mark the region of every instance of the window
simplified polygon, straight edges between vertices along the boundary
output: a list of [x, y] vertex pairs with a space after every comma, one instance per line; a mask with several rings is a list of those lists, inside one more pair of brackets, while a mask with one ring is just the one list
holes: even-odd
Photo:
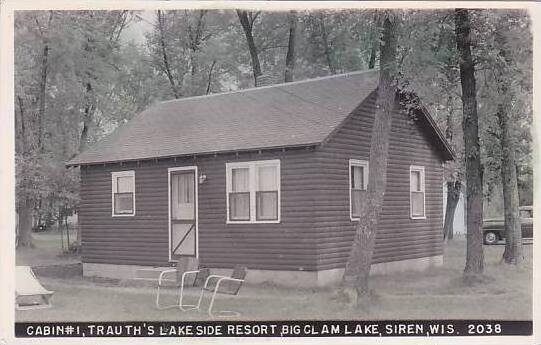
[[280, 160], [268, 160], [226, 164], [227, 192], [227, 223], [278, 223], [280, 220]]
[[277, 178], [278, 170], [276, 165], [271, 165], [269, 166], [262, 166], [256, 167], [257, 175], [256, 202], [256, 220], [278, 220], [278, 182]]
[[410, 215], [412, 219], [422, 219], [426, 218], [425, 211], [425, 171], [423, 166], [410, 166]]
[[133, 216], [135, 213], [135, 175], [134, 171], [123, 171], [121, 172], [112, 172], [112, 216]]
[[350, 218], [353, 220], [358, 220], [360, 216], [360, 213], [362, 202], [366, 194], [366, 190], [368, 185], [368, 162], [361, 160], [349, 159], [349, 177], [350, 185], [349, 183], [350, 195]]
[[231, 190], [229, 194], [230, 218], [231, 220], [250, 221], [250, 191], [249, 168], [235, 168], [231, 170]]

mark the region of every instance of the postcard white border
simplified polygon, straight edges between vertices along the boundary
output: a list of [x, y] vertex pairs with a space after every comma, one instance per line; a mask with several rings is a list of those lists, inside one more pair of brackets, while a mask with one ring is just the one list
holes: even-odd
[[[541, 82], [539, 71], [541, 64], [540, 58], [541, 4], [532, 2], [469, 1], [465, 2], [432, 1], [420, 2], [416, 1], [364, 2], [331, 1], [321, 2], [297, 1], [268, 1], [264, 2], [252, 1], [150, 1], [102, 0], [90, 1], [62, 0], [34, 1], [24, 0], [0, 0], [1, 5], [0, 16], [0, 115], [0, 234], [0, 281], [0, 344], [57, 344], [60, 339], [28, 339], [14, 338], [14, 308], [10, 307], [13, 303], [14, 279], [5, 279], [5, 277], [14, 277], [15, 258], [14, 243], [14, 232], [7, 230], [15, 227], [14, 130], [13, 40], [13, 10], [37, 10], [60, 9], [71, 10], [95, 9], [108, 10], [121, 9], [140, 10], [194, 8], [217, 9], [254, 8], [273, 11], [312, 9], [365, 8], [415, 8], [424, 9], [447, 8], [477, 8], [526, 9], [530, 12], [533, 24], [534, 40], [534, 123], [532, 128], [534, 140], [534, 202], [535, 214], [541, 214], [541, 194], [539, 181], [540, 155], [539, 151], [541, 134], [539, 123], [539, 112], [541, 108], [541, 99], [539, 89]], [[121, 344], [134, 343], [156, 343], [173, 344], [206, 343], [227, 344], [233, 341], [240, 343], [264, 343], [319, 344], [337, 343], [348, 344], [416, 344], [514, 344], [541, 343], [541, 315], [539, 305], [541, 298], [541, 282], [539, 257], [541, 241], [534, 241], [534, 286], [533, 290], [534, 318], [534, 337], [445, 337], [423, 338], [419, 337], [407, 338], [272, 338], [268, 339], [250, 338], [184, 338], [180, 340], [173, 338], [102, 339], [92, 338], [77, 339], [63, 338], [62, 343], [84, 343], [88, 344], [101, 343]], [[539, 222], [536, 216], [534, 223], [534, 230], [538, 228]], [[537, 238], [541, 234], [536, 230]]]

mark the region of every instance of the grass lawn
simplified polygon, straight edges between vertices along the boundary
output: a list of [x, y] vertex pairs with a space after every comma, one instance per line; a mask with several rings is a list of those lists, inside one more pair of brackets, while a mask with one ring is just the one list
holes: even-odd
[[[374, 293], [371, 309], [368, 313], [352, 309], [338, 299], [333, 289], [289, 289], [269, 285], [243, 286], [239, 296], [233, 297], [226, 296], [216, 300], [217, 309], [237, 310], [243, 315], [239, 318], [248, 320], [315, 319], [486, 319], [532, 320], [532, 245], [524, 246], [526, 261], [520, 270], [499, 263], [504, 245], [485, 246], [485, 266], [486, 278], [483, 283], [473, 286], [465, 286], [461, 279], [465, 255], [465, 240], [459, 238], [448, 244], [444, 256], [444, 265], [424, 272], [408, 272], [384, 276], [373, 276], [370, 283]], [[205, 312], [182, 312], [176, 309], [158, 310], [154, 307], [155, 289], [149, 286], [135, 287], [116, 281], [88, 279], [77, 276], [66, 278], [43, 277], [39, 279], [46, 288], [55, 291], [52, 308], [29, 311], [16, 311], [16, 321], [82, 321], [149, 320], [203, 320], [209, 318]], [[32, 262], [32, 252], [38, 257], [43, 254], [36, 240], [37, 249], [17, 252], [17, 263]], [[188, 296], [195, 300], [198, 292], [193, 289]], [[166, 297], [173, 301], [174, 295], [172, 291]], [[50, 236], [54, 235], [37, 234], [36, 238]]]
[[[56, 229], [52, 229], [44, 232], [32, 233], [34, 248], [18, 248], [16, 252], [16, 265], [28, 265], [33, 267], [70, 264], [79, 263], [80, 261], [79, 257], [72, 255], [68, 255], [62, 254], [62, 246], [60, 232]], [[73, 243], [76, 239], [76, 229], [70, 229], [70, 243]], [[64, 246], [66, 246], [66, 233], [64, 230]]]

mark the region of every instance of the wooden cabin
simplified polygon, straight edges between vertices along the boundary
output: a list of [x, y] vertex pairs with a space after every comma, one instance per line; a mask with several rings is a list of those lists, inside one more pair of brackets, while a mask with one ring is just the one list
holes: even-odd
[[[282, 84], [161, 102], [138, 115], [104, 139], [68, 162], [67, 166], [79, 166], [81, 175], [79, 223], [82, 229], [82, 257], [84, 274], [128, 278], [142, 278], [150, 271], [159, 271], [179, 261], [188, 267], [208, 267], [217, 272], [240, 264], [249, 267], [248, 282], [269, 281], [285, 285], [318, 286], [332, 284], [340, 280], [350, 250], [361, 203], [366, 195], [370, 138], [375, 109], [378, 72], [365, 71]], [[377, 237], [372, 271], [376, 273], [425, 268], [442, 263], [443, 162], [453, 159], [453, 152], [425, 108], [407, 113], [398, 94], [390, 139], [386, 192]]]

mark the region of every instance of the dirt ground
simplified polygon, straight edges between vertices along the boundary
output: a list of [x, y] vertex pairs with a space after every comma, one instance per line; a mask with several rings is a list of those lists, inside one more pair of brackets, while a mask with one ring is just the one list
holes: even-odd
[[[362, 312], [343, 303], [333, 289], [288, 289], [265, 284], [254, 286], [244, 285], [238, 297], [222, 296], [216, 302], [217, 309], [237, 310], [241, 313], [242, 320], [325, 319], [482, 319], [532, 320], [532, 245], [525, 245], [525, 264], [519, 269], [500, 264], [504, 245], [485, 246], [485, 267], [486, 277], [483, 282], [473, 286], [465, 286], [461, 280], [465, 255], [465, 240], [458, 238], [449, 243], [445, 248], [444, 265], [424, 272], [408, 272], [384, 276], [373, 276], [370, 283], [374, 295], [369, 312]], [[59, 247], [53, 244], [54, 233], [46, 234], [35, 234], [36, 248], [17, 251], [17, 263], [36, 266], [40, 263], [49, 263], [55, 266], [63, 263], [68, 264], [65, 274], [52, 274], [43, 268], [36, 269], [42, 283], [47, 289], [55, 291], [52, 308], [29, 311], [16, 311], [16, 321], [62, 321], [171, 320], [205, 320], [210, 318], [205, 311], [182, 312], [177, 309], [159, 310], [154, 307], [155, 291], [154, 286], [134, 286], [115, 280], [82, 278], [77, 268], [77, 257], [57, 257]], [[193, 288], [188, 292], [188, 302], [195, 301], [199, 292]], [[165, 297], [172, 303], [175, 297], [175, 291], [168, 291]]]

